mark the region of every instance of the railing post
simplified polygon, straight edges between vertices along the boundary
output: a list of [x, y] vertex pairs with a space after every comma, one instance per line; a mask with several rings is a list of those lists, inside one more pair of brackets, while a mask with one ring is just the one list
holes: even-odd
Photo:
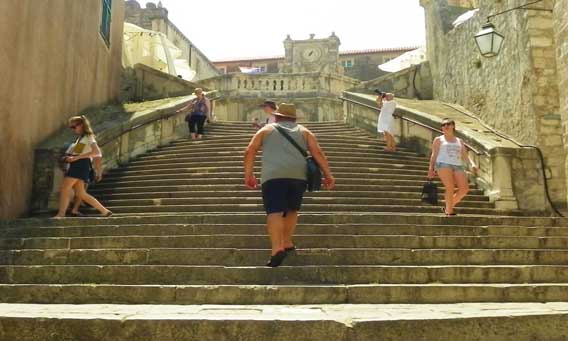
[[514, 210], [519, 208], [516, 198], [513, 191], [512, 172], [512, 151], [502, 148], [496, 148], [491, 151], [492, 179], [492, 186], [497, 195], [497, 199], [495, 205], [497, 209], [510, 210]]

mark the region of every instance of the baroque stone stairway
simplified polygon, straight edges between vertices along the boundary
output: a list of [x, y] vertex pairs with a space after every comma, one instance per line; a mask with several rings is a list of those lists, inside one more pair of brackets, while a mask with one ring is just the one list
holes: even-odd
[[[519, 212], [497, 211], [480, 189], [473, 189], [457, 212], [460, 216], [448, 218], [441, 215], [441, 208], [420, 203], [420, 192], [427, 173], [428, 159], [403, 148], [396, 154], [386, 154], [377, 138], [337, 122], [307, 124], [317, 135], [328, 157], [337, 180], [337, 190], [307, 194], [295, 241], [299, 250], [288, 257], [282, 267], [275, 269], [263, 267], [269, 253], [260, 193], [244, 189], [242, 182], [242, 153], [254, 131], [248, 123], [222, 122], [208, 127], [206, 140], [198, 141], [180, 140], [136, 158], [125, 167], [110, 172], [91, 192], [103, 201], [117, 214], [110, 219], [90, 218], [53, 221], [28, 219], [7, 223], [0, 231], [0, 303], [10, 303], [0, 308], [0, 335], [30, 339], [46, 334], [53, 339], [94, 339], [283, 340], [291, 337], [302, 340], [410, 340], [433, 339], [441, 335], [462, 340], [483, 336], [500, 340], [524, 331], [540, 336], [567, 333], [567, 314], [553, 313], [555, 305], [524, 306], [524, 302], [560, 302], [568, 300], [568, 224], [559, 219], [521, 216]], [[541, 319], [527, 319], [524, 308], [528, 307]], [[494, 310], [489, 314], [474, 313], [485, 309]], [[504, 316], [495, 312], [506, 309]]]

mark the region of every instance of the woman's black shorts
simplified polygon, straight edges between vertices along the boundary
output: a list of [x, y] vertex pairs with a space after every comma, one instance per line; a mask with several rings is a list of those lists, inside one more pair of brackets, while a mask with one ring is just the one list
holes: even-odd
[[86, 183], [90, 182], [89, 181], [89, 176], [91, 169], [91, 163], [90, 159], [82, 159], [69, 164], [69, 168], [65, 176], [82, 180]]

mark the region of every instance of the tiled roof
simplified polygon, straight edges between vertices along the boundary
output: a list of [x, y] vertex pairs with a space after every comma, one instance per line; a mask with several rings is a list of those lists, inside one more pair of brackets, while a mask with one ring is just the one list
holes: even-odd
[[[356, 55], [377, 53], [392, 52], [404, 52], [414, 50], [421, 46], [409, 46], [407, 47], [381, 48], [377, 49], [355, 50], [340, 51], [340, 56], [347, 55]], [[213, 61], [213, 64], [219, 64], [240, 62], [263, 61], [267, 61], [284, 59], [284, 56], [267, 56], [265, 57], [254, 57], [242, 58], [228, 59], [216, 61]]]

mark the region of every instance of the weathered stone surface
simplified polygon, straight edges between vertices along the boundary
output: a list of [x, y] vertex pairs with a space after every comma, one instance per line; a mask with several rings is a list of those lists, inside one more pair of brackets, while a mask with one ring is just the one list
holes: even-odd
[[91, 340], [112, 339], [163, 340], [167, 339], [186, 340], [287, 340], [291, 338], [299, 340], [441, 340], [493, 340], [497, 341], [538, 340], [562, 340], [568, 337], [566, 303], [536, 304], [494, 304], [419, 305], [398, 305], [276, 306], [143, 306], [95, 305], [77, 306], [55, 305], [14, 305], [6, 304], [0, 306], [0, 334], [7, 339], [32, 340]]

